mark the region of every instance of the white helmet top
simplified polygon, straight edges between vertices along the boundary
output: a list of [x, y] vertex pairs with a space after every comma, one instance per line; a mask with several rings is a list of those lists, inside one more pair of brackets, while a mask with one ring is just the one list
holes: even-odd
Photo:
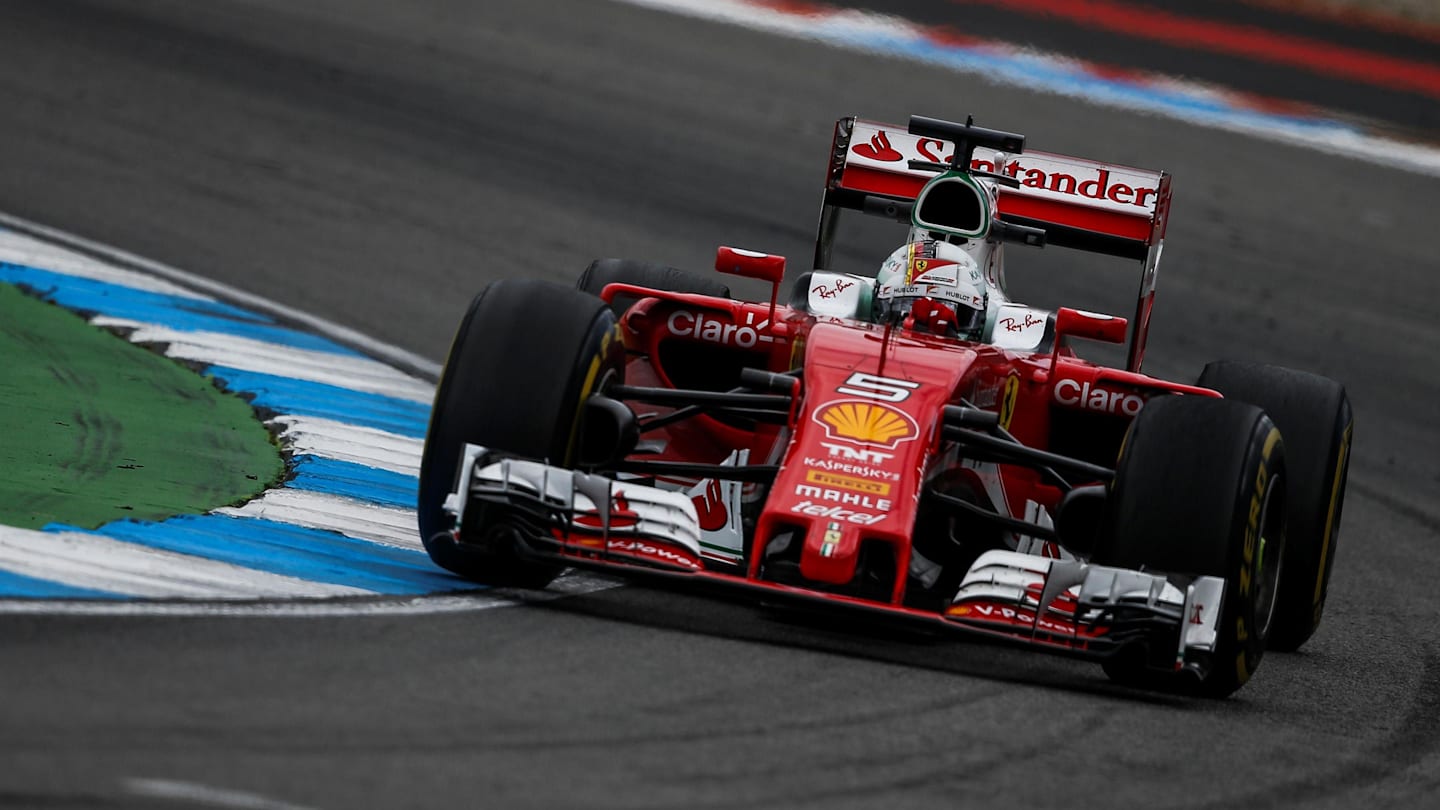
[[876, 311], [882, 321], [903, 322], [912, 327], [973, 340], [979, 340], [985, 323], [988, 298], [985, 282], [976, 260], [959, 246], [930, 239], [920, 239], [898, 248], [883, 263], [876, 280]]

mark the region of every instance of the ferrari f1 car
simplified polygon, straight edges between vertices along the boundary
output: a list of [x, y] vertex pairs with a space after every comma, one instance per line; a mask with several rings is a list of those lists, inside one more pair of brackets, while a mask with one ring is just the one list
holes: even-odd
[[[1247, 683], [1266, 649], [1298, 649], [1320, 624], [1336, 549], [1352, 432], [1352, 412], [1342, 385], [1308, 373], [1242, 362], [1212, 362], [1193, 385], [1162, 380], [1140, 372], [1172, 191], [1168, 174], [1025, 150], [1024, 136], [918, 116], [902, 128], [845, 117], [834, 129], [813, 265], [781, 297], [785, 258], [721, 246], [715, 270], [770, 283], [770, 301], [735, 300], [721, 281], [635, 260], [598, 260], [572, 288], [527, 278], [495, 281], [476, 296], [458, 329], [436, 395], [419, 479], [419, 528], [433, 561], [465, 577], [496, 586], [542, 588], [567, 566], [732, 586], [765, 600], [873, 613], [1100, 661], [1112, 679], [1134, 685], [1223, 697]], [[1139, 262], [1141, 283], [1132, 320], [1063, 307], [1051, 312], [1008, 299], [1002, 255], [1007, 244], [1081, 249]], [[964, 262], [913, 249], [888, 281], [831, 269], [832, 245], [845, 210], [886, 217], [909, 228], [910, 242], [961, 250]], [[1075, 354], [1076, 338], [1127, 345], [1123, 369], [1092, 364]], [[978, 312], [969, 332], [946, 328], [960, 310]]]

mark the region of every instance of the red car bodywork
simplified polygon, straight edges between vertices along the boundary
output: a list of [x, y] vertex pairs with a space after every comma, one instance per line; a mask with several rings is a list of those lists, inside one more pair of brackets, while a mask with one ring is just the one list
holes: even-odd
[[[780, 465], [755, 524], [743, 568], [717, 552], [668, 567], [696, 576], [786, 591], [812, 591], [827, 598], [881, 607], [872, 600], [766, 581], [761, 571], [765, 542], [784, 528], [803, 537], [799, 571], [816, 588], [845, 585], [853, 579], [862, 540], [878, 540], [893, 550], [896, 576], [885, 608], [934, 620], [936, 612], [905, 607], [906, 575], [921, 494], [928, 483], [958, 477], [978, 489], [981, 471], [958, 461], [941, 432], [943, 407], [965, 401], [995, 413], [1016, 439], [1030, 447], [1049, 448], [1059, 413], [1071, 431], [1097, 431], [1113, 437], [1112, 451], [1139, 402], [1158, 394], [1215, 392], [1085, 362], [1068, 350], [1025, 353], [876, 325], [813, 316], [790, 307], [648, 290], [647, 297], [623, 316], [621, 326], [627, 348], [626, 384], [692, 388], [698, 375], [683, 347], [775, 372], [804, 369], [796, 379], [797, 402], [789, 425], [745, 428], [702, 414], [644, 435], [666, 449], [648, 456], [659, 460], [718, 464], [737, 449]], [[1004, 501], [992, 505], [1005, 515], [1024, 516], [1030, 503], [1053, 513], [1063, 492], [1026, 465], [996, 464]], [[989, 609], [977, 604], [950, 618], [1031, 630], [1036, 617], [998, 604]], [[1050, 605], [1052, 629], [1084, 646], [1074, 624], [1052, 614], [1064, 600]], [[725, 508], [707, 491], [693, 498], [701, 518]], [[629, 402], [637, 412], [663, 414], [670, 409]], [[668, 369], [662, 358], [679, 354], [688, 367]], [[581, 545], [572, 550], [577, 557], [598, 557], [594, 549]], [[1049, 542], [1041, 553], [1058, 556], [1061, 549]], [[639, 291], [617, 284], [605, 294]]]

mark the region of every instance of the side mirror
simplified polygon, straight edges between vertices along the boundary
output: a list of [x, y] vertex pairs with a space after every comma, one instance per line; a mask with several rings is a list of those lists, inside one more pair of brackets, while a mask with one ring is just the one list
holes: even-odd
[[770, 331], [776, 328], [776, 311], [780, 286], [785, 274], [786, 261], [785, 257], [725, 246], [720, 246], [717, 250], [715, 268], [718, 272], [765, 281], [771, 285], [770, 305], [768, 322]]
[[912, 226], [967, 238], [982, 239], [989, 233], [992, 217], [990, 196], [980, 189], [975, 180], [964, 172], [948, 172], [928, 181], [917, 196], [912, 213]]
[[1057, 347], [1061, 336], [1072, 336], [1116, 344], [1125, 344], [1128, 325], [1128, 319], [1102, 314], [1062, 307], [1056, 312]]
[[715, 268], [718, 272], [738, 276], [759, 279], [778, 286], [784, 276], [786, 264], [785, 257], [725, 246], [721, 246], [717, 250]]

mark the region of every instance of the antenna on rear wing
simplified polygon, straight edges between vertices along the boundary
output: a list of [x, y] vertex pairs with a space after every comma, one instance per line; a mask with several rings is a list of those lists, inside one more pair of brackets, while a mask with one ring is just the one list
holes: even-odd
[[956, 148], [948, 163], [948, 170], [971, 173], [971, 162], [974, 150], [981, 147], [992, 148], [1015, 154], [1024, 153], [1025, 136], [1018, 134], [974, 126], [972, 115], [964, 125], [931, 117], [911, 115], [908, 125], [908, 132], [916, 136], [952, 141]]

